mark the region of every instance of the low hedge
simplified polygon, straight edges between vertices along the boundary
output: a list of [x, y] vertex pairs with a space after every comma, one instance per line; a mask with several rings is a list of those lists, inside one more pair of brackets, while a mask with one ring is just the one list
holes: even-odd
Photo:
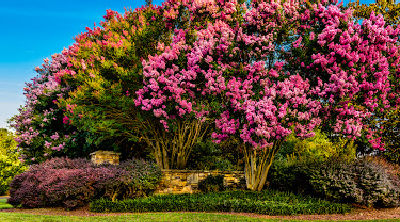
[[273, 215], [287, 215], [310, 214], [341, 214], [351, 212], [351, 206], [344, 204], [332, 203], [324, 200], [303, 196], [294, 195], [293, 193], [276, 191], [271, 190], [258, 192], [248, 191], [229, 191], [210, 193], [184, 194], [175, 195], [157, 196], [119, 201], [113, 202], [106, 199], [101, 199], [93, 201], [90, 205], [90, 211], [95, 212], [172, 212], [186, 211], [207, 212], [232, 212], [253, 213]]

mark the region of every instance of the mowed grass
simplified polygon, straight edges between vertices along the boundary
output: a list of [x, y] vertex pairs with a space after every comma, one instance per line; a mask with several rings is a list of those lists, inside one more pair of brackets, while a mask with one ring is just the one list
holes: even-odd
[[[213, 221], [220, 221], [224, 222], [228, 221], [249, 222], [266, 222], [289, 221], [303, 221], [301, 220], [294, 220], [272, 219], [265, 219], [250, 217], [234, 215], [226, 215], [207, 213], [154, 213], [136, 214], [120, 216], [103, 216], [89, 217], [67, 216], [57, 216], [35, 215], [15, 213], [4, 213], [0, 212], [0, 222], [17, 222], [21, 221], [26, 222], [39, 222], [37, 221], [46, 222], [67, 222], [71, 221], [73, 222], [77, 221], [92, 222], [106, 222], [110, 221], [121, 222], [129, 221], [152, 222], [159, 222], [163, 221], [174, 222], [193, 222], [206, 221], [204, 222]], [[362, 221], [383, 221], [390, 222], [399, 221], [399, 219], [389, 219], [387, 220], [359, 220]], [[315, 220], [318, 221], [324, 221], [322, 220]]]
[[13, 207], [13, 206], [9, 204], [6, 203], [7, 200], [5, 199], [0, 199], [0, 209], [14, 208]]

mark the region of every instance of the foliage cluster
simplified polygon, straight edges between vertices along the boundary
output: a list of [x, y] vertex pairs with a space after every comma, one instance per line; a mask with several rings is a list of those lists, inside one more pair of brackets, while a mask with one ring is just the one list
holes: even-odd
[[213, 143], [211, 139], [207, 138], [202, 141], [197, 143], [194, 147], [189, 158], [187, 168], [197, 170], [218, 170], [222, 171], [241, 170], [244, 168], [240, 163], [242, 157], [241, 153], [237, 150], [236, 144], [219, 144]]
[[338, 159], [346, 161], [354, 160], [356, 156], [357, 145], [351, 139], [345, 138], [337, 138], [329, 139], [326, 134], [318, 130], [315, 131], [315, 136], [302, 140], [291, 135], [287, 139], [282, 145], [281, 149], [277, 152], [277, 158], [296, 158], [307, 159], [317, 161], [323, 161], [331, 159]]
[[9, 189], [9, 185], [12, 180], [14, 176], [24, 171], [26, 167], [22, 165], [19, 159], [19, 155], [17, 151], [17, 143], [14, 139], [14, 134], [10, 133], [5, 129], [0, 128], [0, 195], [2, 195]]
[[388, 164], [383, 164], [367, 157], [356, 161], [348, 162], [337, 160], [332, 160], [324, 162], [318, 162], [307, 160], [276, 160], [271, 170], [269, 177], [269, 188], [291, 191], [297, 193], [303, 193], [313, 195], [330, 200], [347, 203], [354, 203], [367, 206], [382, 207], [388, 207], [399, 206], [400, 202], [400, 182], [398, 173]]
[[400, 136], [399, 138], [400, 130], [400, 109], [398, 108], [395, 110], [386, 112], [384, 116], [384, 120], [381, 125], [381, 127], [382, 137], [386, 144], [385, 149], [386, 147], [385, 151], [380, 152], [383, 157], [392, 163], [396, 164], [400, 164]]
[[103, 199], [93, 201], [90, 206], [91, 212], [174, 212], [185, 211], [208, 212], [232, 212], [253, 213], [273, 215], [320, 214], [348, 213], [352, 208], [348, 205], [344, 204], [332, 203], [324, 200], [297, 195], [292, 193], [269, 190], [269, 191], [254, 192], [250, 191], [230, 191], [210, 193], [188, 194], [164, 196], [157, 196], [146, 198], [127, 200], [114, 202]]
[[53, 158], [38, 165], [32, 165], [29, 170], [15, 177], [11, 184], [9, 203], [15, 206], [19, 206], [31, 208], [42, 207], [54, 207], [59, 206], [70, 209], [85, 205], [95, 198], [103, 197], [111, 200], [141, 197], [150, 195], [155, 189], [159, 182], [162, 174], [156, 165], [140, 160], [127, 160], [117, 166], [111, 165], [93, 165], [90, 161], [83, 159]]
[[395, 25], [399, 24], [400, 20], [400, 5], [399, 3], [395, 4], [396, 0], [378, 0], [374, 2], [376, 3], [368, 4], [359, 4], [359, 1], [355, 1], [347, 6], [354, 9], [354, 13], [357, 18], [364, 19], [368, 19], [372, 13], [377, 14], [375, 15], [381, 14], [383, 15], [385, 20], [388, 24]]
[[200, 181], [198, 184], [198, 188], [203, 192], [214, 192], [223, 191], [225, 190], [224, 183], [224, 176], [222, 175], [208, 175], [205, 180]]

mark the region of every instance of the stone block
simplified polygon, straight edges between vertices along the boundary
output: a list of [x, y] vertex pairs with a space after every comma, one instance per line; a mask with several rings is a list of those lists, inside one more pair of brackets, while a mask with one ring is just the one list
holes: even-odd
[[187, 184], [198, 184], [199, 180], [198, 175], [199, 174], [193, 173], [188, 176], [187, 177]]
[[175, 187], [176, 186], [181, 186], [181, 181], [179, 180], [173, 179], [175, 180], [171, 180], [170, 182], [171, 186]]
[[97, 164], [95, 165], [102, 164], [107, 164], [118, 165], [119, 163], [119, 157], [120, 153], [118, 153], [110, 151], [97, 151], [90, 154], [91, 156], [92, 163]]
[[186, 186], [181, 189], [181, 193], [193, 193], [193, 190], [191, 186]]

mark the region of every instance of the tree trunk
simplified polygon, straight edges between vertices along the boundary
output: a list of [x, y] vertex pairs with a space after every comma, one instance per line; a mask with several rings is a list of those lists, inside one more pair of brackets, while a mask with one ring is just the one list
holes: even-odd
[[151, 130], [145, 133], [143, 137], [148, 144], [153, 150], [154, 155], [158, 166], [162, 169], [183, 169], [186, 167], [188, 159], [193, 147], [196, 143], [198, 139], [201, 139], [204, 135], [207, 129], [208, 124], [204, 121], [198, 120], [194, 120], [192, 121], [178, 121], [176, 126], [176, 130], [170, 133], [166, 133], [164, 129], [150, 126], [147, 128]]
[[265, 185], [268, 173], [273, 161], [275, 155], [277, 151], [280, 147], [281, 141], [275, 141], [271, 147], [263, 149], [258, 149], [254, 148], [247, 144], [243, 144], [241, 145], [244, 152], [245, 170], [245, 176], [247, 190], [248, 189], [255, 191], [261, 191], [264, 185]]

